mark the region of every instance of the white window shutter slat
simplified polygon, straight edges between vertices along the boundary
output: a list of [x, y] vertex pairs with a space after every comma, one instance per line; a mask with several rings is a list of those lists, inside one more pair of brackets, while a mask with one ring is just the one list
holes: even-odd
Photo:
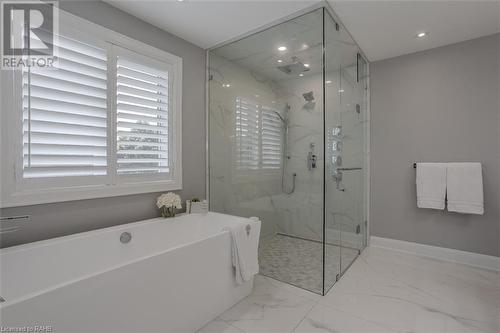
[[23, 178], [88, 176], [106, 175], [107, 159], [107, 132], [106, 51], [97, 47], [60, 36], [59, 40], [61, 68], [50, 70], [33, 70], [27, 67], [23, 67], [23, 88], [22, 92], [23, 104]]
[[283, 136], [283, 125], [281, 120], [278, 115], [276, 110], [264, 107], [262, 109], [262, 169], [280, 169], [282, 162]]
[[116, 98], [117, 112], [116, 116], [117, 134], [117, 175], [133, 175], [160, 174], [170, 172], [169, 134], [170, 133], [169, 122], [170, 103], [169, 96], [169, 72], [162, 68], [156, 68], [148, 64], [141, 62], [141, 57], [136, 57], [120, 54], [117, 58]]
[[235, 157], [236, 169], [241, 170], [280, 169], [282, 164], [283, 134], [283, 125], [278, 115], [276, 110], [245, 99], [237, 96], [236, 103], [236, 128]]

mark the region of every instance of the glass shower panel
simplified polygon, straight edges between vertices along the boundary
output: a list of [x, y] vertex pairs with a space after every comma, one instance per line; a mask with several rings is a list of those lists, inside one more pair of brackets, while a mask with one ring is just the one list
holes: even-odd
[[324, 171], [323, 94], [323, 9], [319, 9], [210, 51], [209, 58], [209, 176], [210, 210], [218, 212], [248, 217], [257, 216], [263, 221], [259, 249], [260, 273], [320, 294], [323, 292], [323, 198]]
[[345, 29], [341, 29], [340, 35], [343, 42], [343, 53], [341, 61], [340, 80], [341, 84], [340, 91], [340, 121], [343, 132], [342, 146], [343, 150], [342, 163], [337, 169], [341, 174], [341, 188], [336, 197], [339, 209], [336, 213], [341, 232], [341, 275], [349, 267], [365, 245], [365, 172], [366, 168], [365, 139], [365, 119], [366, 115], [365, 80], [361, 72], [366, 66], [362, 65], [359, 49]]
[[341, 240], [341, 228], [337, 212], [341, 210], [340, 193], [342, 182], [342, 173], [337, 169], [342, 166], [343, 152], [343, 132], [340, 114], [341, 74], [342, 45], [340, 33], [337, 29], [337, 24], [325, 10], [324, 19], [325, 53], [325, 73], [324, 77], [325, 83], [324, 87], [325, 91], [325, 172], [325, 222], [324, 239], [325, 247], [324, 294], [329, 290], [340, 276]]

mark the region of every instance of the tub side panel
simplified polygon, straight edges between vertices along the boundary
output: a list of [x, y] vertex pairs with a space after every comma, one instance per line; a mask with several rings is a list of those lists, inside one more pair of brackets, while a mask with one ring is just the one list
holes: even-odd
[[66, 286], [13, 305], [4, 307], [1, 311], [2, 326], [51, 325], [54, 332], [191, 332], [198, 329], [249, 294], [252, 288], [252, 280], [237, 287], [234, 281], [230, 255], [230, 235], [225, 233], [215, 237], [125, 266]]

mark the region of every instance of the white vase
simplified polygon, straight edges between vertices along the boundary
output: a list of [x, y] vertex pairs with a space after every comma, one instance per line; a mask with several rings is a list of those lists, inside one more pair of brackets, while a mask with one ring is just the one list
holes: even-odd
[[208, 212], [208, 201], [206, 200], [201, 201], [203, 202], [193, 202], [189, 200], [187, 200], [186, 203], [186, 212], [191, 213], [199, 213], [203, 214]]

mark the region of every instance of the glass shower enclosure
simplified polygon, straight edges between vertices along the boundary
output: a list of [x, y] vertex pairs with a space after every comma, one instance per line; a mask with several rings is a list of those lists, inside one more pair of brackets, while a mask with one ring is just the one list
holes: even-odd
[[211, 211], [248, 217], [257, 215], [262, 222], [259, 250], [260, 274], [324, 295], [334, 284], [362, 251], [366, 244], [367, 222], [367, 195], [368, 63], [347, 31], [327, 8], [320, 8], [209, 51], [208, 115], [209, 163], [209, 199]]

